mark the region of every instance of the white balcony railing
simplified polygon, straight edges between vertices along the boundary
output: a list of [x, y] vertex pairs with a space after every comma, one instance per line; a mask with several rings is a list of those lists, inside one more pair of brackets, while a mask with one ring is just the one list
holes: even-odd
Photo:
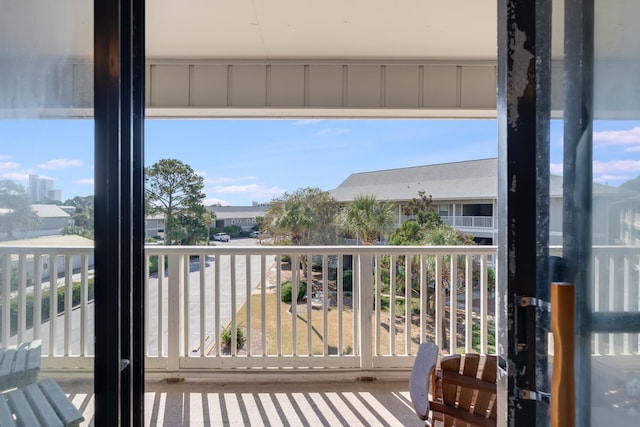
[[[379, 368], [410, 368], [419, 343], [428, 337], [447, 349], [461, 347], [472, 352], [474, 323], [480, 338], [475, 348], [486, 353], [488, 348], [490, 319], [494, 312], [492, 295], [487, 288], [488, 260], [496, 253], [493, 247], [360, 247], [231, 247], [219, 248], [149, 247], [146, 252], [148, 259], [159, 266], [157, 276], [152, 274], [146, 285], [149, 307], [153, 307], [147, 314], [147, 369], [182, 374], [189, 370], [220, 370], [242, 368], [317, 368], [369, 370]], [[294, 296], [303, 282], [311, 283], [304, 301], [281, 302], [285, 285], [290, 280]], [[230, 347], [224, 348], [221, 332], [227, 326], [231, 333]], [[235, 332], [240, 327], [247, 339], [242, 348], [238, 347]], [[351, 270], [352, 286], [338, 271]], [[453, 293], [448, 292], [448, 283], [458, 283]], [[167, 268], [155, 260], [164, 256], [167, 260]], [[407, 258], [411, 274], [405, 275]]]
[[473, 228], [494, 229], [494, 218], [491, 216], [441, 216], [442, 221], [446, 224], [455, 227]]
[[[150, 246], [146, 248], [146, 268], [158, 264], [158, 272], [148, 274], [144, 284], [146, 295], [146, 366], [148, 371], [181, 376], [190, 371], [221, 370], [244, 368], [344, 368], [366, 370], [381, 368], [410, 367], [420, 342], [426, 339], [436, 340], [442, 348], [472, 350], [474, 330], [479, 339], [475, 344], [476, 351], [487, 352], [493, 327], [489, 320], [494, 313], [493, 294], [487, 287], [489, 260], [496, 254], [494, 247], [172, 247]], [[0, 247], [2, 258], [2, 307], [12, 306], [12, 310], [2, 310], [1, 320], [2, 346], [38, 338], [43, 340], [43, 368], [91, 369], [93, 364], [93, 291], [92, 248], [8, 247]], [[310, 282], [308, 299], [282, 303], [283, 283], [290, 281], [295, 294], [303, 281]], [[247, 340], [238, 347], [234, 338], [228, 348], [224, 346], [221, 332], [226, 326], [235, 336], [238, 326]], [[60, 298], [50, 298], [50, 282], [42, 277], [49, 270]], [[411, 274], [405, 275], [407, 258]], [[449, 293], [449, 283], [457, 283]], [[345, 269], [352, 273], [337, 274]]]
[[[419, 342], [433, 340], [446, 352], [461, 351], [493, 352], [495, 300], [489, 284], [489, 270], [495, 267], [496, 247], [484, 246], [422, 247], [362, 246], [302, 247], [253, 246], [185, 247], [147, 246], [145, 266], [158, 265], [158, 272], [148, 273], [145, 282], [146, 371], [166, 376], [202, 375], [207, 372], [228, 372], [251, 368], [252, 372], [281, 368], [288, 372], [342, 370], [368, 371], [411, 367]], [[43, 344], [43, 369], [91, 370], [93, 366], [93, 276], [91, 247], [20, 247], [0, 246], [1, 346], [39, 338]], [[639, 261], [640, 247], [594, 248], [595, 311], [637, 311], [640, 292]], [[597, 334], [593, 351], [606, 354], [632, 354], [640, 351], [639, 334]], [[310, 282], [306, 299], [281, 302], [289, 281], [295, 296], [303, 281]], [[50, 298], [50, 282], [44, 278], [47, 270], [60, 297]], [[222, 332], [226, 328], [231, 331], [230, 346], [224, 346]], [[237, 345], [235, 334], [238, 328], [247, 340]]]

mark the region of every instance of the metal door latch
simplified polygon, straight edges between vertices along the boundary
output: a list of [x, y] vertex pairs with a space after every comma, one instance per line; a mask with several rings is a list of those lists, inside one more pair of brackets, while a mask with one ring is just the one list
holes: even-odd
[[545, 403], [550, 404], [551, 393], [539, 392], [523, 389], [519, 390], [519, 397], [524, 400], [531, 400], [540, 401]]
[[549, 312], [551, 311], [551, 303], [538, 298], [526, 296], [517, 296], [516, 299], [516, 304], [521, 307], [527, 307], [531, 306], [543, 309]]

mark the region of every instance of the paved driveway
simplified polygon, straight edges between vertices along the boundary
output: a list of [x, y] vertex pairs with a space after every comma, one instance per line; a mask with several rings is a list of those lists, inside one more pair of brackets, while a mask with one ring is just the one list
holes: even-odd
[[[215, 324], [215, 280], [214, 267], [217, 262], [220, 269], [220, 325], [224, 326], [231, 320], [232, 306], [231, 266], [230, 257], [223, 256], [218, 259], [208, 258], [204, 268], [204, 328], [206, 336], [205, 346], [207, 347], [213, 343]], [[158, 355], [158, 350], [160, 329], [158, 325], [158, 317], [162, 315], [163, 354], [167, 354], [167, 336], [168, 324], [167, 320], [168, 280], [163, 281], [162, 298], [160, 303], [158, 299], [159, 282], [156, 274], [149, 279], [147, 306], [148, 313], [147, 338], [149, 355]], [[189, 324], [189, 351], [198, 351], [200, 347], [201, 311], [200, 266], [196, 260], [190, 264], [189, 280], [186, 286], [188, 290]], [[261, 265], [260, 256], [250, 256], [249, 280], [247, 282], [247, 256], [236, 257], [235, 279], [236, 287], [236, 297], [235, 304], [236, 310], [245, 302], [247, 291], [251, 292], [261, 281]], [[80, 347], [81, 324], [84, 324], [87, 341], [87, 354], [93, 355], [94, 317], [94, 304], [89, 302], [84, 323], [79, 309], [73, 310], [71, 326], [72, 336], [70, 347], [72, 354], [78, 354]], [[63, 317], [59, 317], [56, 327], [56, 338], [57, 355], [65, 354]], [[247, 238], [243, 239], [233, 239], [229, 242], [216, 242], [216, 246], [254, 246], [259, 244], [257, 239]], [[43, 322], [41, 329], [43, 350], [47, 355], [49, 351], [49, 322]], [[264, 265], [267, 269], [271, 266], [274, 256], [268, 256]], [[26, 335], [30, 339], [33, 331], [29, 330]], [[158, 309], [161, 302], [162, 310]]]
[[[201, 289], [201, 268], [199, 260], [191, 262], [190, 267], [189, 280], [185, 285], [188, 290], [189, 324], [189, 351], [198, 352], [200, 348], [200, 331], [203, 326], [206, 338], [205, 349], [213, 343], [215, 328], [215, 268], [216, 264], [220, 271], [220, 324], [222, 328], [231, 320], [232, 308], [232, 292], [231, 259], [227, 256], [222, 256], [217, 259], [207, 257], [204, 269], [204, 284]], [[236, 258], [235, 272], [235, 311], [246, 301], [247, 291], [251, 292], [261, 281], [261, 261], [260, 256], [249, 256], [249, 271], [247, 271], [247, 256], [240, 256]], [[151, 277], [149, 281], [149, 318], [148, 331], [149, 355], [156, 355], [158, 347], [158, 317], [160, 313], [158, 309], [158, 277]], [[257, 239], [246, 238], [242, 239], [233, 239], [229, 242], [215, 242], [216, 246], [254, 246], [259, 244]], [[167, 281], [163, 283], [162, 313], [164, 338], [167, 334]], [[269, 268], [273, 261], [274, 257], [268, 256], [265, 263], [265, 268]], [[165, 355], [167, 350], [166, 337], [162, 345]], [[238, 323], [244, 323], [244, 319], [238, 319]], [[200, 322], [204, 318], [204, 325]], [[204, 317], [200, 316], [203, 310]]]

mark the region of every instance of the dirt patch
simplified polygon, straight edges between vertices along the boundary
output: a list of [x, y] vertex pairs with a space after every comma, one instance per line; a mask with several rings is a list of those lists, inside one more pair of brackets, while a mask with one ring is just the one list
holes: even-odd
[[[391, 340], [389, 334], [391, 330], [390, 310], [382, 310], [377, 318], [375, 311], [371, 320], [374, 325], [379, 321], [380, 333], [380, 340], [386, 352], [393, 341], [394, 354], [404, 354], [407, 344], [406, 329], [409, 329], [411, 352], [415, 353], [421, 341], [435, 341], [436, 334], [434, 313], [430, 311], [422, 314], [425, 322], [425, 337], [420, 340], [420, 315], [411, 315], [410, 321], [407, 325], [404, 311], [396, 311], [393, 321], [395, 332], [395, 339]], [[289, 264], [283, 263], [278, 277], [276, 261], [267, 271], [266, 278], [265, 291], [269, 293], [276, 293], [278, 282], [283, 283], [291, 280], [292, 274]], [[465, 341], [466, 315], [465, 310], [459, 308], [456, 312], [456, 347], [463, 346]], [[329, 280], [327, 284], [328, 296], [327, 308], [334, 311], [337, 307], [338, 295], [335, 280]], [[443, 350], [448, 352], [449, 342], [449, 309], [445, 307], [445, 314], [442, 322]], [[312, 293], [323, 292], [324, 286], [322, 272], [313, 272], [310, 280]], [[262, 339], [260, 330], [253, 330], [250, 344], [254, 354], [262, 354]], [[307, 318], [309, 307], [306, 301], [296, 303], [296, 314], [302, 318]], [[353, 304], [351, 296], [344, 296], [343, 301], [343, 311], [352, 312]], [[324, 295], [318, 295], [317, 304], [311, 305], [313, 311], [324, 309]], [[476, 313], [472, 314], [474, 322], [480, 322], [480, 316]], [[260, 285], [253, 293], [263, 292]], [[304, 281], [304, 273], [300, 270], [299, 277]], [[246, 350], [238, 350], [238, 354], [246, 354]], [[287, 311], [290, 315], [292, 306], [288, 305]]]

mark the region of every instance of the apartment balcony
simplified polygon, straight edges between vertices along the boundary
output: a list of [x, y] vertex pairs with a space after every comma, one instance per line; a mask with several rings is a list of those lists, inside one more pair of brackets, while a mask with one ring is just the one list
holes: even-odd
[[490, 216], [441, 216], [442, 221], [446, 224], [458, 228], [486, 229], [493, 230], [494, 228], [494, 217]]
[[[495, 340], [493, 272], [496, 260], [496, 246], [411, 247], [363, 246], [292, 247], [227, 245], [188, 247], [150, 246], [146, 248], [145, 303], [147, 402], [147, 420], [153, 425], [191, 425], [243, 424], [248, 418], [260, 417], [263, 424], [315, 425], [318, 416], [321, 424], [338, 425], [374, 424], [387, 425], [420, 425], [411, 408], [407, 380], [420, 342], [435, 341], [444, 353], [463, 352], [493, 353]], [[0, 246], [2, 307], [13, 307], [1, 312], [2, 347], [36, 339], [42, 340], [41, 377], [55, 377], [90, 422], [92, 415], [93, 323], [92, 247], [16, 247]], [[636, 262], [640, 249], [610, 247], [595, 251], [597, 311], [637, 311], [638, 279], [628, 273]], [[596, 354], [623, 356], [640, 352], [639, 334], [600, 334], [593, 337]], [[50, 299], [52, 281], [60, 297]], [[283, 303], [287, 293], [301, 296]]]

